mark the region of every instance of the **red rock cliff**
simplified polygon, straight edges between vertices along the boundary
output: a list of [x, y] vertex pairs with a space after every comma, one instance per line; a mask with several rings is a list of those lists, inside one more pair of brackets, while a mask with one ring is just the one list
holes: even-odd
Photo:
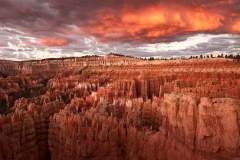
[[[105, 56], [107, 57], [91, 57], [84, 59], [71, 59], [62, 61], [54, 60], [31, 62], [4, 62], [0, 72], [5, 73], [12, 68], [10, 75], [15, 75], [0, 79], [0, 99], [1, 104], [10, 106], [11, 101], [16, 94], [27, 93], [25, 97], [16, 100], [12, 109], [13, 113], [0, 116], [0, 159], [51, 159], [55, 160], [76, 159], [115, 159], [124, 160], [145, 159], [160, 160], [165, 159], [169, 160], [178, 159], [183, 160], [200, 159], [240, 159], [239, 133], [240, 89], [240, 63], [225, 59], [211, 59], [164, 61], [144, 61], [127, 57]], [[36, 89], [42, 86], [46, 88], [45, 94]], [[50, 78], [49, 82], [45, 85], [43, 81]], [[37, 72], [32, 75], [32, 71]]]

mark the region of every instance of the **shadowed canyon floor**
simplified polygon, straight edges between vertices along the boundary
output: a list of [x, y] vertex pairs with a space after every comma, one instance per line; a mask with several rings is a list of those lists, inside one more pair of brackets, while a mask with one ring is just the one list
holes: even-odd
[[63, 60], [50, 60], [19, 62], [0, 61], [0, 71], [3, 76], [0, 80], [0, 138], [0, 160], [42, 160], [46, 159], [59, 160], [96, 160], [100, 159], [113, 160], [202, 160], [240, 160], [240, 63], [231, 59], [217, 58], [210, 59], [170, 60], [162, 60], [146, 61], [130, 57], [107, 55], [103, 57], [96, 57], [74, 58]]

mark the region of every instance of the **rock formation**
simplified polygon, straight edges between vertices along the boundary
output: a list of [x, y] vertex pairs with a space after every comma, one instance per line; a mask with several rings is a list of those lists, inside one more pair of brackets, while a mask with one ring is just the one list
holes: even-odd
[[[0, 72], [9, 75], [0, 81], [0, 98], [1, 106], [12, 107], [9, 114], [0, 116], [0, 160], [21, 159], [31, 159], [42, 160], [46, 159], [61, 160], [96, 159], [136, 160], [140, 159], [159, 160], [171, 160], [175, 159], [184, 160], [220, 159], [227, 160], [240, 158], [240, 120], [240, 63], [229, 59], [168, 60], [146, 61], [129, 57], [120, 57], [112, 55], [108, 55], [104, 57], [93, 57], [59, 60], [51, 60], [20, 62], [1, 61]], [[24, 95], [19, 98], [15, 95]]]

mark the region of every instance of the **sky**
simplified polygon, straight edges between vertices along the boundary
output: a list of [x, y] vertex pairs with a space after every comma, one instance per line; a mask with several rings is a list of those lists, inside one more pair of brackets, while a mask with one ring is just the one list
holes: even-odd
[[96, 54], [97, 55], [104, 55], [108, 53], [115, 53], [135, 56], [138, 57], [160, 57], [165, 58], [196, 55], [201, 55], [236, 54], [240, 53], [240, 0], [23, 0], [0, 0], [0, 59], [17, 60], [21, 60], [40, 59], [54, 57], [72, 57]]

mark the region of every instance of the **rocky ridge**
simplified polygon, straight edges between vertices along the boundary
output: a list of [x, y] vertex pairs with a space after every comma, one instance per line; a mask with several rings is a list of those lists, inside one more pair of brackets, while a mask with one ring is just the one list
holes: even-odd
[[[9, 87], [16, 88], [20, 93], [24, 82], [30, 86], [41, 86], [42, 79], [51, 78], [46, 85], [48, 89], [44, 94], [16, 100], [13, 107], [14, 112], [7, 115], [0, 115], [0, 159], [51, 159], [55, 160], [74, 159], [151, 159], [155, 160], [190, 159], [240, 159], [239, 122], [240, 96], [239, 92], [240, 86], [239, 80], [240, 76], [239, 63], [225, 59], [205, 60], [186, 60], [142, 62], [138, 59], [111, 56], [90, 58], [86, 61], [74, 60], [63, 61], [58, 65], [69, 62], [77, 65], [70, 67], [66, 66], [66, 70], [44, 68], [35, 75], [28, 73], [16, 75], [15, 77], [23, 77], [28, 74], [32, 76], [18, 80], [12, 76], [5, 78], [1, 82], [2, 86], [9, 83]], [[36, 64], [50, 64], [57, 61], [41, 61]], [[10, 92], [3, 92], [8, 96]]]

